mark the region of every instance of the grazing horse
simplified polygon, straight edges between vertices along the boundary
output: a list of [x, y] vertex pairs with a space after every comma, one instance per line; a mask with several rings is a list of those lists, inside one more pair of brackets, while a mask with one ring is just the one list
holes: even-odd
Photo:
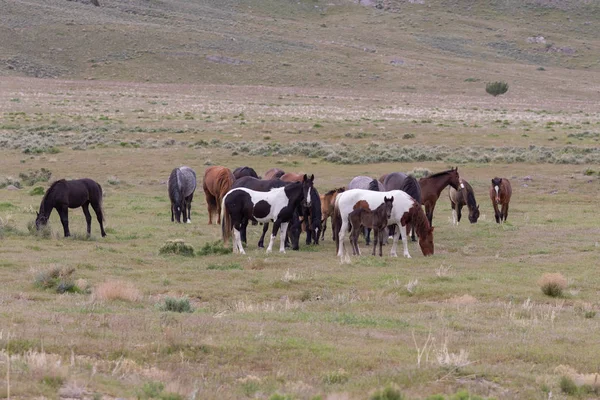
[[[377, 244], [379, 240], [379, 256], [382, 257], [382, 248], [384, 235], [384, 231], [388, 224], [388, 221], [391, 217], [394, 197], [389, 198], [384, 197], [384, 202], [372, 211], [369, 209], [361, 205], [351, 212], [348, 217], [352, 228], [350, 241], [353, 249], [353, 255], [361, 255], [357, 241], [360, 230], [363, 226], [372, 228], [374, 231], [374, 241], [372, 255], [375, 256]], [[366, 203], [363, 199], [358, 203]]]
[[284, 171], [278, 168], [271, 168], [264, 174], [264, 178], [265, 180], [272, 179], [280, 179], [283, 174], [284, 176], [285, 172]]
[[[323, 195], [320, 196], [321, 204], [321, 212], [322, 218], [321, 223], [322, 227], [321, 234], [321, 240], [324, 240], [325, 231], [327, 227], [327, 220], [330, 216], [333, 222], [333, 213], [335, 205], [335, 199], [337, 195], [345, 190], [345, 187], [334, 189], [329, 191]], [[335, 235], [332, 239], [335, 240]]]
[[[383, 185], [380, 181], [367, 176], [358, 176], [353, 178], [349, 184], [347, 189], [363, 189], [382, 192], [386, 190]], [[370, 245], [370, 235], [371, 229], [366, 227], [364, 233], [365, 237], [366, 245]]]
[[433, 214], [436, 203], [443, 189], [449, 185], [457, 190], [459, 189], [460, 179], [457, 168], [452, 168], [452, 169], [434, 174], [420, 179], [419, 184], [421, 188], [422, 203], [425, 207], [425, 211], [430, 224], [432, 224]]
[[[493, 206], [495, 214], [495, 218], [497, 223], [505, 222], [508, 215], [509, 204], [512, 193], [511, 185], [508, 179], [495, 177], [490, 181], [492, 182], [489, 193]], [[499, 210], [498, 206], [501, 206], [501, 211]]]
[[309, 205], [311, 201], [311, 190], [313, 186], [313, 180], [305, 175], [302, 182], [295, 182], [283, 187], [272, 189], [268, 192], [261, 192], [241, 187], [232, 189], [224, 196], [222, 203], [222, 233], [223, 241], [227, 242], [233, 232], [234, 237], [233, 244], [233, 251], [245, 254], [242, 244], [240, 234], [240, 227], [249, 220], [265, 223], [269, 221], [274, 221], [272, 234], [267, 249], [267, 253], [272, 252], [273, 242], [281, 226], [280, 241], [280, 252], [285, 253], [285, 237], [287, 232], [288, 224], [299, 204], [304, 201]]
[[205, 170], [203, 184], [203, 188], [205, 195], [208, 208], [209, 219], [208, 224], [212, 224], [213, 214], [217, 213], [217, 224], [220, 224], [221, 220], [221, 208], [222, 200], [227, 192], [230, 190], [235, 180], [235, 178], [230, 170], [223, 166], [211, 166]]
[[91, 205], [95, 213], [99, 223], [102, 237], [106, 236], [103, 224], [102, 200], [103, 194], [101, 186], [92, 179], [84, 178], [85, 179], [69, 180], [62, 179], [53, 183], [49, 188], [43, 198], [35, 222], [38, 231], [42, 226], [47, 224], [50, 214], [54, 208], [58, 211], [63, 228], [65, 237], [69, 237], [70, 233], [68, 225], [68, 209], [82, 207], [87, 223], [87, 234], [90, 235], [91, 231], [91, 215], [89, 211], [89, 205]]
[[477, 205], [473, 189], [467, 181], [461, 178], [460, 183], [459, 190], [450, 187], [448, 192], [452, 209], [453, 224], [456, 225], [460, 222], [462, 213], [461, 213], [463, 206], [467, 205], [469, 212], [468, 218], [471, 223], [476, 223], [480, 214], [479, 209], [479, 205]]
[[181, 222], [181, 214], [183, 214], [183, 221], [191, 224], [191, 204], [196, 186], [196, 174], [194, 170], [186, 166], [173, 169], [168, 180], [168, 192], [171, 203], [171, 221]]
[[233, 176], [234, 176], [236, 180], [242, 177], [247, 176], [253, 177], [259, 179], [260, 179], [256, 172], [253, 168], [246, 166], [242, 166], [244, 167], [239, 167], [234, 170], [233, 172]]
[[[395, 190], [402, 190], [408, 194], [420, 204], [422, 204], [422, 199], [421, 188], [418, 182], [414, 176], [405, 174], [401, 172], [394, 172], [382, 176], [383, 180], [383, 184], [386, 191]], [[411, 232], [411, 240], [416, 242], [415, 232], [412, 228], [408, 230]], [[389, 235], [393, 237], [395, 226], [391, 226], [389, 229]]]
[[414, 226], [419, 239], [419, 244], [424, 255], [428, 256], [434, 253], [433, 236], [433, 229], [430, 225], [422, 208], [413, 198], [403, 191], [395, 190], [387, 192], [377, 192], [359, 189], [353, 189], [339, 194], [336, 198], [334, 217], [336, 233], [337, 253], [339, 257], [344, 257], [344, 239], [348, 231], [349, 225], [348, 217], [357, 203], [362, 200], [366, 202], [370, 209], [374, 209], [383, 203], [385, 197], [394, 197], [392, 213], [387, 222], [388, 226], [394, 224], [399, 226], [398, 232], [394, 234], [392, 247], [390, 251], [391, 256], [397, 256], [396, 250], [399, 235], [403, 238], [404, 256], [410, 258], [408, 250], [406, 234], [406, 226], [409, 222]]
[[[285, 186], [289, 184], [289, 182], [284, 182], [278, 179], [263, 180], [247, 176], [246, 177], [242, 177], [234, 182], [232, 188], [237, 188], [242, 187], [258, 191], [267, 192], [274, 188], [277, 188]], [[247, 243], [246, 229], [248, 220], [240, 228], [241, 239], [243, 243]], [[264, 238], [268, 229], [268, 223], [266, 223], [263, 228], [263, 232], [258, 243], [258, 247], [264, 247]], [[292, 240], [292, 246], [296, 251], [298, 248], [298, 243]], [[295, 219], [298, 219], [297, 214]], [[293, 225], [295, 229], [297, 227]]]

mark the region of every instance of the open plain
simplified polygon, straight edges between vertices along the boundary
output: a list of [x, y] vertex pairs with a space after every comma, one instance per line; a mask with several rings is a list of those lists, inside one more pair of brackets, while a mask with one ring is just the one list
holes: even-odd
[[[342, 399], [441, 398], [554, 399], [599, 397], [600, 253], [600, 135], [598, 33], [585, 22], [598, 23], [598, 7], [581, 2], [524, 2], [515, 21], [511, 20], [511, 2], [491, 2], [481, 9], [460, 1], [434, 5], [416, 2], [381, 2], [383, 9], [341, 1], [250, 2], [101, 2], [101, 8], [82, 2], [51, 1], [34, 9], [26, 24], [27, 1], [0, 2], [7, 13], [0, 18], [6, 40], [2, 43], [4, 68], [0, 77], [0, 385], [0, 395], [14, 399], [44, 398], [235, 399]], [[245, 257], [222, 250], [220, 226], [210, 225], [201, 184], [204, 169], [209, 165], [252, 166], [260, 175], [272, 167], [313, 174], [320, 193], [345, 185], [358, 174], [376, 177], [389, 172], [435, 172], [454, 167], [472, 184], [482, 215], [477, 223], [453, 225], [447, 191], [442, 192], [433, 217], [435, 254], [424, 258], [416, 244], [408, 242], [412, 259], [385, 257], [364, 256], [337, 259], [329, 222], [325, 240], [316, 246], [301, 245], [300, 251], [267, 254], [256, 246], [261, 227], [250, 226]], [[94, 215], [91, 238], [86, 236], [82, 209], [69, 210], [71, 238], [64, 238], [57, 212], [52, 213], [48, 229], [38, 232], [32, 226], [45, 189], [56, 179], [92, 178], [103, 186], [107, 236], [102, 238]], [[171, 223], [166, 181], [173, 168], [182, 165], [193, 167], [199, 177], [190, 224]], [[508, 177], [514, 189], [507, 223], [496, 225], [488, 190], [493, 176]], [[548, 28], [555, 50], [542, 53], [521, 41]], [[510, 91], [496, 98], [485, 93], [485, 81], [507, 80]], [[193, 255], [161, 254], [161, 248], [176, 240], [194, 248]], [[539, 285], [554, 276], [563, 291], [555, 298], [544, 294]], [[44, 37], [55, 37], [53, 50], [42, 51]], [[84, 47], [82, 40], [101, 39]]]

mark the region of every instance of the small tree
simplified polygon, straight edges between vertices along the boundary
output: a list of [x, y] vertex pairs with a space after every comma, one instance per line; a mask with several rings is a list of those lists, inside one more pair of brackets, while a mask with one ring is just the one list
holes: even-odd
[[497, 82], [493, 82], [487, 83], [486, 88], [486, 92], [491, 95], [495, 97], [499, 95], [501, 95], [507, 92], [509, 86], [506, 82], [498, 81]]

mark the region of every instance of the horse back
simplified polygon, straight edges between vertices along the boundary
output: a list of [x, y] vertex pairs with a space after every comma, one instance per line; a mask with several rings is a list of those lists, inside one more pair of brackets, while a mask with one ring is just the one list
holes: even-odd
[[103, 194], [101, 186], [93, 180], [88, 178], [73, 180], [65, 182], [65, 188], [63, 200], [65, 199], [70, 208], [76, 208], [88, 202], [95, 204], [96, 203], [101, 203]]

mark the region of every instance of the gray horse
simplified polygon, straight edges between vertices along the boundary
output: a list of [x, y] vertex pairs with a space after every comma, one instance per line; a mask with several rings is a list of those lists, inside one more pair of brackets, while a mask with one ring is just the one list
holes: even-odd
[[181, 222], [181, 216], [183, 213], [183, 222], [191, 223], [191, 203], [193, 199], [193, 195], [196, 188], [196, 174], [194, 170], [186, 166], [173, 169], [168, 180], [168, 191], [171, 204], [171, 221]]

